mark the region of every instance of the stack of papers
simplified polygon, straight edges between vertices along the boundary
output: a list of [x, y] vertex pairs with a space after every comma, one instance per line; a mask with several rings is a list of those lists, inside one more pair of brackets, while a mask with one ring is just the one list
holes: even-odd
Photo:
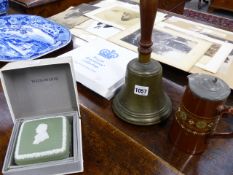
[[125, 74], [127, 65], [129, 61], [137, 57], [137, 54], [134, 52], [119, 46], [103, 39], [97, 39], [84, 45], [78, 48], [64, 54], [59, 57], [71, 56], [73, 59], [75, 71], [76, 80], [93, 91], [97, 93], [107, 99], [111, 99], [118, 88], [121, 87], [124, 82]]
[[[138, 0], [132, 0], [133, 4], [115, 0], [104, 0], [93, 5], [87, 4], [83, 4], [77, 7], [72, 7], [63, 12], [51, 17], [51, 19], [69, 27], [73, 37], [73, 44], [76, 49], [63, 55], [64, 56], [73, 56], [76, 75], [76, 80], [85, 86], [109, 100], [115, 93], [118, 88], [123, 84], [127, 65], [130, 60], [137, 57], [138, 47], [138, 43], [140, 39], [140, 17]], [[153, 44], [151, 57], [160, 62], [177, 68], [184, 71], [192, 73], [201, 72], [212, 74], [223, 79], [233, 87], [232, 81], [225, 78], [227, 73], [223, 73], [223, 67], [231, 65], [231, 58], [233, 54], [233, 37], [232, 33], [223, 30], [177, 17], [168, 15], [165, 13], [157, 12], [152, 37]]]

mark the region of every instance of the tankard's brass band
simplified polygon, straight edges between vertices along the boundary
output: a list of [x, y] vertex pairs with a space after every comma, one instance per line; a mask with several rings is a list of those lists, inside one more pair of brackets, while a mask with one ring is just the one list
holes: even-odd
[[188, 132], [189, 132], [195, 135], [203, 135], [210, 134], [214, 130], [217, 123], [219, 119], [219, 116], [217, 116], [210, 118], [204, 118], [203, 116], [199, 116], [195, 114], [194, 114], [187, 109], [186, 109], [184, 105], [181, 105], [176, 112], [175, 115], [176, 120], [181, 127]]

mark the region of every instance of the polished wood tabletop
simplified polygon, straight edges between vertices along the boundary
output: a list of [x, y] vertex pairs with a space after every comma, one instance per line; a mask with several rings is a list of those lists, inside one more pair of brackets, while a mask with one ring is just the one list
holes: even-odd
[[[126, 123], [117, 117], [112, 111], [112, 102], [105, 99], [78, 83], [77, 85], [79, 96], [79, 101], [81, 109], [83, 136], [84, 156], [84, 174], [165, 174], [178, 174], [182, 172], [189, 175], [204, 175], [208, 174], [215, 175], [228, 175], [233, 174], [233, 139], [209, 139], [207, 148], [205, 152], [199, 155], [190, 155], [177, 150], [171, 143], [168, 137], [168, 133], [170, 125], [185, 88], [186, 81], [186, 74], [173, 68], [163, 65], [164, 72], [163, 85], [165, 90], [171, 99], [173, 106], [173, 111], [168, 120], [163, 123], [151, 126], [137, 126]], [[8, 107], [1, 86], [0, 87], [0, 167], [2, 167], [8, 143], [13, 125]], [[224, 121], [220, 125], [221, 130], [227, 128], [227, 121]], [[232, 105], [232, 94], [227, 103]]]
[[[124, 122], [115, 115], [112, 110], [112, 100], [108, 101], [79, 83], [77, 85], [82, 121], [82, 131], [84, 158], [84, 172], [80, 174], [97, 175], [101, 174], [140, 175], [150, 175], [159, 174], [163, 175], [176, 174], [199, 175], [233, 175], [233, 139], [229, 138], [212, 138], [208, 140], [208, 146], [204, 153], [196, 155], [189, 155], [175, 148], [168, 138], [168, 134], [171, 123], [174, 117], [174, 113], [177, 109], [180, 102], [187, 83], [187, 73], [163, 64], [163, 86], [165, 91], [171, 99], [172, 103], [172, 113], [168, 119], [162, 123], [151, 126], [137, 126]], [[13, 125], [1, 84], [0, 86], [0, 167], [2, 167]], [[223, 120], [218, 127], [219, 130], [233, 129], [233, 120]], [[233, 105], [233, 94], [232, 92], [227, 102], [228, 105]]]

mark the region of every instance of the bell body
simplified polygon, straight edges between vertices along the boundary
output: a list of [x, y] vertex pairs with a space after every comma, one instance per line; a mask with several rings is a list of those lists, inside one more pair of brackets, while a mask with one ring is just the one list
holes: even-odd
[[117, 116], [127, 122], [138, 125], [150, 125], [158, 123], [164, 120], [168, 117], [171, 112], [172, 108], [171, 102], [168, 96], [164, 92], [162, 86], [162, 67], [157, 61], [153, 60], [147, 63], [140, 63], [137, 58], [133, 60], [128, 63], [125, 81], [124, 85], [116, 96], [113, 101], [113, 109]]

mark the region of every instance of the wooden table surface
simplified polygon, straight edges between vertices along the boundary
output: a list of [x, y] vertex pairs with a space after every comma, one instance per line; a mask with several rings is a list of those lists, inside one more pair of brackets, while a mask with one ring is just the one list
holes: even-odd
[[[148, 175], [157, 174], [167, 175], [172, 174], [203, 175], [233, 175], [233, 139], [225, 139], [221, 138], [208, 140], [208, 146], [204, 153], [197, 155], [190, 155], [177, 150], [171, 143], [168, 137], [169, 128], [175, 112], [179, 104], [187, 82], [186, 73], [171, 67], [163, 65], [163, 83], [165, 91], [172, 100], [173, 110], [171, 115], [168, 120], [160, 124], [149, 126], [137, 126], [126, 123], [117, 117], [112, 111], [112, 102], [105, 99], [78, 83], [77, 84], [82, 120], [82, 124], [84, 155], [84, 173], [89, 175], [100, 174], [119, 174], [132, 175], [136, 174], [140, 175], [144, 174]], [[2, 167], [8, 143], [13, 126], [13, 124], [1, 85], [0, 86], [0, 167]], [[231, 124], [231, 129], [233, 129], [233, 120], [223, 120], [219, 127], [221, 130], [227, 128], [227, 122]], [[233, 95], [232, 92], [227, 102], [228, 105], [233, 105]]]
[[[83, 174], [165, 174], [177, 174], [182, 173], [192, 175], [204, 175], [208, 174], [215, 175], [229, 175], [233, 174], [233, 139], [210, 139], [208, 143], [208, 147], [203, 154], [192, 156], [177, 150], [170, 142], [168, 138], [168, 133], [170, 124], [174, 116], [174, 112], [177, 108], [185, 88], [186, 80], [186, 74], [167, 66], [163, 66], [164, 72], [163, 84], [166, 91], [172, 101], [173, 107], [173, 111], [169, 119], [165, 122], [157, 125], [149, 126], [135, 126], [124, 122], [113, 114], [111, 107], [112, 102], [105, 99], [96, 94], [80, 84], [77, 84], [81, 109], [83, 135], [84, 157], [84, 166], [85, 170]], [[4, 158], [13, 125], [11, 118], [1, 86], [0, 87], [0, 168], [3, 164]], [[231, 99], [233, 95], [231, 93], [231, 97], [227, 103], [233, 104]], [[224, 128], [225, 123], [223, 122]]]

